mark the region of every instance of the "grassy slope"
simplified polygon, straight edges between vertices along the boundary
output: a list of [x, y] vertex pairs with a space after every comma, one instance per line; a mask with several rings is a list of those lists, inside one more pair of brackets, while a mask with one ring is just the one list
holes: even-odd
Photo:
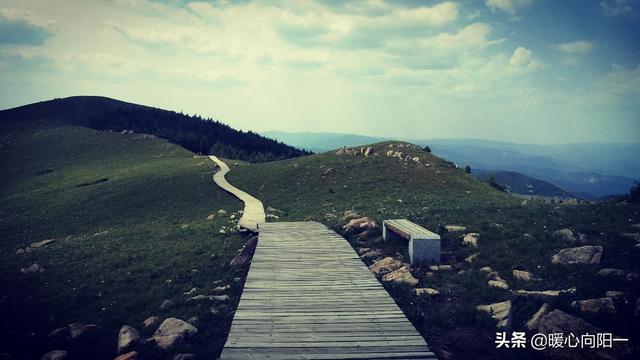
[[[215, 356], [223, 346], [230, 320], [227, 316], [212, 318], [208, 306], [185, 303], [182, 293], [196, 286], [203, 294], [217, 286], [214, 281], [221, 280], [223, 285], [244, 274], [230, 271], [227, 265], [247, 238], [239, 235], [218, 235], [218, 230], [229, 222], [228, 215], [206, 220], [207, 216], [222, 208], [230, 212], [241, 210], [241, 203], [215, 186], [212, 181], [213, 165], [208, 159], [194, 158], [192, 153], [166, 141], [137, 134], [106, 133], [78, 127], [32, 127], [28, 125], [0, 131], [0, 163], [3, 173], [0, 179], [0, 317], [0, 335], [3, 339], [3, 352], [19, 354], [18, 358], [37, 358], [50, 348], [45, 338], [50, 330], [74, 322], [98, 323], [104, 331], [91, 357], [109, 359], [114, 357], [118, 329], [125, 323], [141, 329], [141, 321], [150, 316], [190, 318], [198, 315], [205, 323], [195, 341], [195, 351], [206, 357]], [[54, 238], [59, 241], [33, 252], [16, 255], [16, 250], [37, 241]], [[47, 270], [40, 274], [22, 275], [18, 270], [35, 262]], [[157, 309], [164, 299], [173, 299], [178, 306], [165, 312]], [[241, 290], [236, 286], [232, 293], [237, 295]], [[94, 183], [105, 177], [107, 181]]]
[[[459, 234], [446, 235], [443, 240], [443, 258], [445, 263], [454, 264], [456, 270], [427, 277], [427, 269], [414, 269], [413, 273], [420, 280], [419, 287], [435, 287], [443, 295], [434, 299], [416, 298], [408, 287], [384, 285], [435, 349], [452, 353], [456, 359], [487, 357], [509, 357], [514, 353], [495, 351], [495, 324], [488, 316], [477, 312], [474, 306], [511, 299], [510, 291], [487, 287], [487, 278], [477, 269], [491, 265], [514, 289], [543, 290], [578, 286], [577, 299], [602, 297], [607, 290], [628, 291], [628, 303], [619, 305], [620, 316], [613, 321], [596, 317], [586, 319], [637, 341], [637, 320], [632, 320], [633, 305], [640, 294], [637, 284], [599, 280], [595, 274], [600, 267], [613, 267], [634, 271], [640, 270], [640, 255], [633, 251], [634, 241], [622, 238], [620, 232], [631, 231], [630, 224], [640, 222], [638, 205], [606, 204], [571, 206], [530, 201], [524, 206], [521, 201], [500, 193], [446, 162], [416, 148], [406, 148], [400, 150], [431, 164], [429, 168], [387, 157], [388, 143], [373, 145], [379, 155], [367, 158], [361, 155], [337, 155], [333, 152], [266, 164], [254, 164], [236, 169], [229, 174], [229, 181], [260, 198], [266, 205], [285, 211], [278, 221], [308, 219], [319, 220], [339, 231], [344, 221], [339, 219], [341, 212], [351, 209], [377, 220], [400, 217], [408, 218], [434, 231], [438, 223], [463, 225], [482, 234], [479, 249], [472, 249], [462, 246]], [[577, 245], [553, 239], [552, 231], [563, 227], [570, 227], [589, 236], [588, 244], [603, 245], [605, 249], [601, 266], [597, 267], [552, 266], [549, 258], [559, 249]], [[384, 254], [408, 259], [403, 244], [382, 242], [379, 233], [364, 242], [347, 236], [354, 248], [368, 247], [379, 248]], [[514, 306], [514, 327], [519, 330], [541, 304], [534, 302], [517, 302]], [[529, 270], [544, 281], [525, 283], [512, 278], [511, 273], [514, 268]], [[476, 252], [481, 252], [474, 264], [465, 264], [463, 259]], [[566, 311], [576, 313], [562, 300], [555, 305]], [[335, 169], [327, 175], [321, 175], [329, 168]], [[457, 275], [458, 270], [467, 270], [466, 274]], [[326, 214], [338, 215], [336, 220]]]

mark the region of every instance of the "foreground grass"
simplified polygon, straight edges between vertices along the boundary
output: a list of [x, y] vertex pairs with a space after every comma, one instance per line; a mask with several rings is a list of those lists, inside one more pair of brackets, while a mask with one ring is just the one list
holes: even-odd
[[[216, 357], [223, 346], [231, 319], [229, 315], [211, 315], [210, 304], [187, 303], [182, 293], [194, 287], [204, 294], [217, 286], [231, 284], [233, 301], [237, 301], [244, 276], [243, 271], [229, 270], [228, 263], [247, 239], [239, 234], [219, 235], [218, 230], [230, 223], [229, 214], [241, 209], [241, 203], [214, 185], [211, 179], [213, 165], [208, 159], [194, 158], [192, 153], [165, 141], [138, 134], [107, 133], [72, 127], [24, 127], [0, 133], [0, 159], [3, 175], [0, 180], [0, 336], [3, 340], [2, 352], [11, 354], [16, 358], [38, 358], [52, 347], [46, 336], [51, 330], [75, 322], [93, 323], [101, 326], [101, 335], [91, 349], [74, 349], [91, 358], [110, 359], [114, 357], [118, 330], [125, 323], [141, 330], [141, 322], [150, 316], [189, 318], [196, 315], [201, 320], [200, 332], [185, 351], [194, 352], [206, 358]], [[58, 240], [36, 251], [16, 254], [30, 244], [45, 239]], [[46, 270], [42, 273], [21, 274], [19, 270], [36, 262]], [[168, 298], [177, 305], [165, 311], [159, 311], [159, 305]], [[218, 209], [228, 210], [226, 215], [217, 214]]]
[[[235, 169], [228, 176], [230, 182], [260, 198], [264, 204], [278, 210], [267, 211], [277, 216], [272, 221], [301, 220], [318, 220], [344, 234], [355, 249], [372, 248], [407, 262], [406, 244], [383, 241], [379, 230], [364, 237], [343, 233], [341, 214], [348, 209], [373, 218], [380, 224], [384, 219], [407, 218], [434, 231], [439, 224], [456, 224], [466, 226], [468, 232], [478, 232], [482, 235], [478, 249], [463, 246], [460, 233], [444, 235], [443, 240], [443, 263], [453, 265], [453, 271], [433, 272], [426, 268], [413, 267], [412, 272], [420, 280], [418, 287], [431, 287], [439, 290], [440, 295], [433, 298], [416, 297], [409, 286], [384, 285], [438, 355], [454, 359], [513, 358], [514, 352], [495, 350], [495, 321], [488, 315], [477, 311], [475, 306], [512, 299], [511, 291], [488, 287], [486, 275], [479, 268], [489, 266], [510, 284], [512, 290], [555, 290], [577, 287], [576, 300], [603, 297], [608, 290], [625, 291], [625, 299], [617, 305], [618, 315], [614, 318], [577, 316], [624, 337], [630, 337], [635, 344], [639, 343], [638, 317], [634, 317], [635, 301], [640, 295], [640, 286], [635, 282], [605, 280], [595, 275], [600, 268], [611, 267], [633, 272], [640, 271], [640, 255], [634, 248], [635, 242], [620, 235], [634, 230], [629, 225], [640, 223], [640, 209], [638, 205], [614, 203], [590, 204], [573, 206], [512, 198], [476, 180], [451, 164], [413, 147], [394, 148], [431, 166], [418, 166], [412, 160], [405, 162], [386, 156], [390, 143], [373, 145], [378, 156], [338, 155], [333, 152], [271, 163], [254, 164]], [[549, 259], [560, 249], [580, 245], [553, 238], [552, 231], [568, 227], [587, 236], [587, 244], [604, 246], [603, 262], [598, 266], [569, 266], [553, 265]], [[543, 302], [514, 300], [513, 329], [524, 330], [524, 324], [538, 309]], [[514, 269], [527, 270], [543, 280], [534, 282], [524, 282], [514, 279], [511, 274]], [[569, 305], [569, 298], [552, 305], [568, 313], [577, 314]], [[519, 351], [517, 357], [538, 358], [540, 353]], [[474, 262], [466, 263], [465, 258], [479, 252]], [[369, 266], [374, 259], [364, 259]]]

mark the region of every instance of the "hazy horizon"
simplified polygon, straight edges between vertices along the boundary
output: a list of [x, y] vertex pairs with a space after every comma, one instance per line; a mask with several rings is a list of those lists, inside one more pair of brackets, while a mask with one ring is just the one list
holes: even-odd
[[0, 0], [0, 108], [7, 108], [58, 97], [91, 94], [214, 118], [235, 128], [260, 132], [271, 130], [349, 133], [406, 139], [481, 139], [527, 144], [638, 143], [640, 133], [640, 0], [551, 1], [547, 0], [492, 0], [468, 2], [436, 1], [227, 1], [205, 2], [176, 0], [60, 1], [54, 6], [48, 1]]

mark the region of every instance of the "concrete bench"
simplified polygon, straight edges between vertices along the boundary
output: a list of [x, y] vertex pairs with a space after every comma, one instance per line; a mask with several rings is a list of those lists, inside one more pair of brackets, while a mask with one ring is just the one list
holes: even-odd
[[385, 240], [391, 240], [399, 238], [405, 239], [409, 241], [408, 248], [411, 264], [420, 264], [439, 263], [441, 252], [441, 241], [440, 236], [406, 219], [397, 219], [393, 220], [383, 220], [383, 236]]

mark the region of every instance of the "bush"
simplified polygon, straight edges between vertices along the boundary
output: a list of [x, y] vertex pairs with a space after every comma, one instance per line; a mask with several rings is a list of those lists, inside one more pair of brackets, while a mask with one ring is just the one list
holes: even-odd
[[466, 165], [465, 168], [464, 167], [466, 173], [469, 174], [471, 173], [471, 169], [470, 165]]
[[632, 187], [631, 188], [627, 197], [628, 202], [635, 203], [640, 202], [640, 182], [636, 181]]
[[422, 149], [426, 152], [431, 153], [431, 148], [428, 146], [426, 146]]
[[488, 184], [492, 187], [500, 191], [505, 192], [506, 192], [506, 187], [503, 185], [496, 182], [495, 176], [492, 175], [488, 180]]

